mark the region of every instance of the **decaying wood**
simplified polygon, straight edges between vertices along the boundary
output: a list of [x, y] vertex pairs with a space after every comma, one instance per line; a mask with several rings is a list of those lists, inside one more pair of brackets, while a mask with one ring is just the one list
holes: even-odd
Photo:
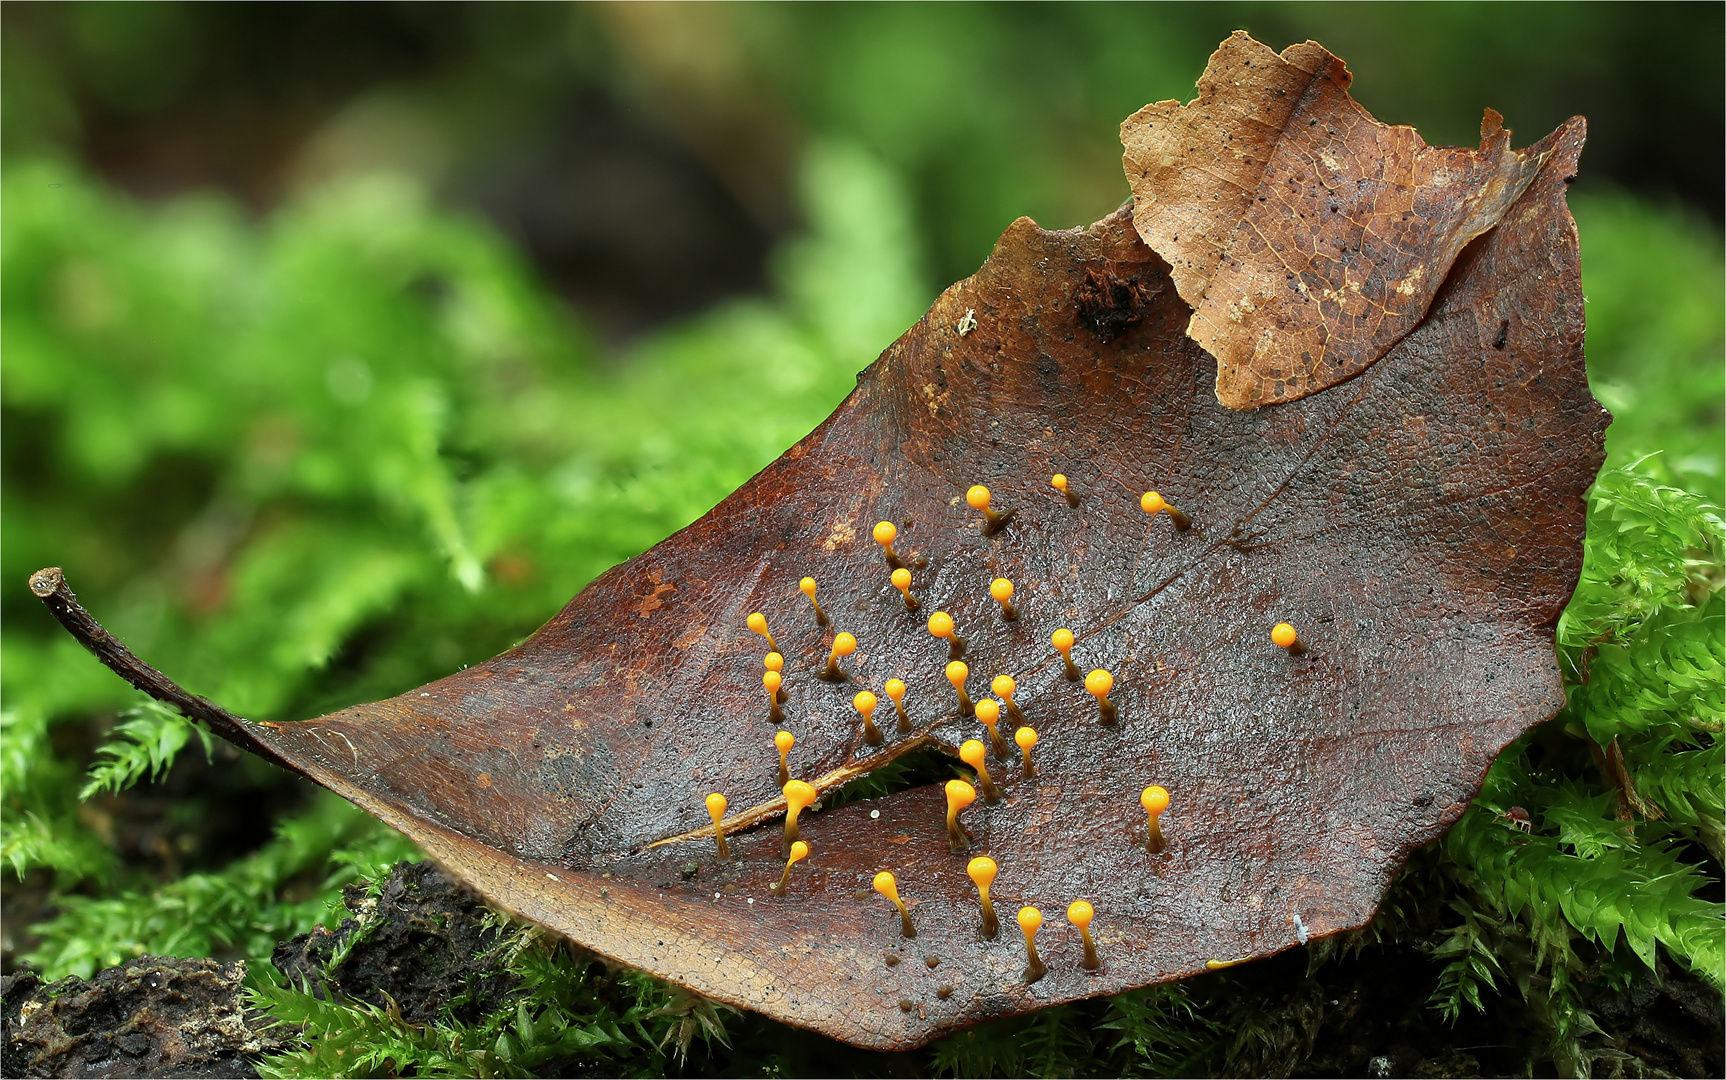
[[[235, 722], [243, 739], [401, 829], [490, 898], [599, 952], [720, 999], [866, 1047], [908, 1048], [977, 1021], [1182, 977], [1365, 923], [1403, 856], [1457, 819], [1500, 747], [1563, 704], [1552, 629], [1580, 571], [1585, 489], [1600, 464], [1605, 417], [1585, 384], [1575, 230], [1563, 199], [1584, 135], [1575, 120], [1521, 155], [1491, 151], [1489, 174], [1530, 168], [1498, 213], [1463, 182], [1420, 256], [1430, 297], [1395, 309], [1409, 324], [1348, 382], [1279, 395], [1277, 406], [1239, 412], [1217, 402], [1217, 363], [1189, 335], [1188, 287], [1140, 237], [1162, 203], [1140, 202], [1086, 229], [1052, 233], [1018, 220], [976, 276], [955, 285], [869, 369], [832, 417], [700, 521], [596, 580], [519, 648], [401, 696], [298, 723]], [[761, 610], [784, 653], [793, 774], [829, 785], [873, 769], [917, 739], [949, 749], [986, 733], [959, 711], [944, 673], [949, 648], [924, 627], [936, 609], [955, 616], [976, 697], [1002, 672], [1018, 679], [1017, 702], [1040, 735], [1035, 780], [1001, 762], [1004, 801], [964, 811], [974, 848], [997, 861], [996, 907], [1040, 906], [1046, 978], [1026, 986], [1023, 944], [1007, 915], [999, 938], [981, 939], [976, 891], [948, 846], [940, 788], [923, 787], [802, 816], [812, 851], [781, 900], [767, 890], [782, 869], [774, 731], [761, 681], [764, 644], [744, 619]], [[903, 678], [914, 731], [867, 747], [851, 695]], [[1076, 662], [1112, 671], [1119, 722], [1108, 727], [1048, 643], [1059, 626], [1077, 635]], [[922, 610], [908, 614], [870, 527], [894, 520]], [[703, 798], [723, 791], [739, 824], [729, 864], [717, 864]], [[1060, 915], [1078, 897], [1094, 903], [1101, 970], [1081, 969], [1078, 934]], [[1149, 783], [1169, 789], [1164, 853], [1147, 855], [1139, 793]], [[1341, 131], [1331, 145], [1359, 176], [1407, 142], [1360, 143]], [[881, 869], [895, 873], [919, 934], [902, 940], [898, 913], [869, 884]], [[1012, 519], [990, 536], [963, 496], [981, 482]], [[838, 683], [816, 677], [839, 630], [862, 643]], [[1137, 505], [1150, 488], [1192, 516], [1184, 532]], [[1297, 657], [1270, 643], [1271, 625], [1292, 622], [1309, 650]], [[987, 587], [1010, 577], [1020, 618], [1005, 622]], [[832, 625], [817, 626], [798, 579], [815, 576]], [[1211, 296], [1234, 269], [1228, 247], [1209, 267]], [[1076, 506], [1049, 486], [1055, 472], [1067, 475]], [[1462, 245], [1483, 214], [1500, 223]], [[1408, 281], [1414, 262], [1378, 274]]]
[[88, 981], [72, 975], [46, 985], [27, 967], [0, 979], [0, 1072], [9, 1077], [133, 1078], [138, 1077], [256, 1077], [256, 1059], [291, 1048], [291, 1037], [270, 1018], [247, 1007], [245, 996], [246, 963], [144, 955], [100, 972]]

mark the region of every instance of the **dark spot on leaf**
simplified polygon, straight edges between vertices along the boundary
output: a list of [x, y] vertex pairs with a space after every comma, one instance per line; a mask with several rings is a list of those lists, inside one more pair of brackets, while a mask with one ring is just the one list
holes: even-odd
[[1161, 286], [1147, 286], [1136, 278], [1122, 278], [1111, 272], [1100, 273], [1090, 269], [1073, 293], [1079, 323], [1093, 333], [1099, 342], [1107, 343], [1117, 338], [1145, 318]]

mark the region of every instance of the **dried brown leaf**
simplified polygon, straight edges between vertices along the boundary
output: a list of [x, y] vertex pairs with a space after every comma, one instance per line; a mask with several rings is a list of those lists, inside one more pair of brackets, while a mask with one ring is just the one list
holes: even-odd
[[[948, 289], [819, 428], [693, 526], [600, 577], [519, 648], [406, 694], [300, 723], [245, 722], [131, 669], [124, 649], [88, 626], [55, 572], [32, 581], [40, 596], [111, 664], [240, 742], [332, 788], [409, 835], [495, 901], [605, 954], [715, 998], [871, 1048], [907, 1048], [974, 1022], [1180, 977], [1364, 924], [1404, 855], [1457, 819], [1501, 746], [1563, 704], [1552, 629], [1580, 571], [1584, 491], [1599, 465], [1605, 416], [1586, 388], [1575, 231], [1563, 198], [1583, 137], [1577, 120], [1526, 153], [1540, 167], [1496, 227], [1464, 249], [1422, 319], [1349, 384], [1251, 412], [1218, 405], [1213, 361], [1185, 332], [1191, 312], [1125, 209], [1087, 229], [1052, 233], [1018, 220], [977, 275]], [[798, 736], [792, 770], [827, 793], [913, 749], [984, 737], [943, 676], [949, 649], [924, 628], [936, 608], [956, 617], [977, 698], [1000, 672], [1018, 679], [1017, 701], [1040, 733], [1035, 780], [994, 762], [1006, 799], [964, 812], [975, 846], [998, 861], [1002, 935], [982, 939], [976, 892], [947, 840], [941, 791], [932, 785], [803, 815], [802, 836], [814, 846], [783, 899], [768, 892], [783, 868], [774, 730], [761, 682], [763, 643], [744, 623], [761, 610], [786, 655], [786, 726]], [[907, 681], [913, 732], [866, 744], [851, 695], [895, 677]], [[1074, 630], [1078, 663], [1113, 671], [1120, 722], [1109, 727], [1048, 644], [1057, 626]], [[895, 520], [922, 610], [908, 614], [870, 529]], [[1041, 907], [1047, 978], [1027, 986], [1023, 943], [1010, 915], [1021, 903]], [[1060, 915], [1077, 897], [1094, 903], [1101, 971], [1081, 968], [1078, 934]], [[1153, 782], [1170, 790], [1162, 854], [1147, 854], [1139, 791]], [[703, 801], [712, 790], [729, 796], [732, 862], [718, 862]], [[870, 880], [892, 870], [919, 930], [912, 942]], [[839, 630], [862, 643], [838, 683], [817, 677]], [[991, 533], [963, 496], [980, 482], [1013, 517]], [[1185, 532], [1138, 507], [1143, 491], [1156, 488], [1193, 519]], [[1019, 619], [1006, 622], [987, 588], [997, 575], [1013, 579]], [[1294, 656], [1270, 642], [1272, 624], [1299, 626], [1309, 651]], [[797, 581], [812, 574], [832, 623], [818, 626]], [[1073, 504], [1049, 487], [1054, 472], [1070, 477]]]
[[1513, 150], [1499, 113], [1486, 110], [1479, 149], [1429, 147], [1412, 128], [1378, 123], [1346, 93], [1352, 78], [1342, 62], [1313, 41], [1291, 46], [1280, 54], [1238, 31], [1212, 55], [1193, 102], [1164, 101], [1147, 106], [1122, 124], [1125, 166], [1135, 198], [1135, 224], [1141, 237], [1170, 264], [1177, 291], [1195, 309], [1187, 332], [1218, 360], [1216, 394], [1228, 408], [1250, 408], [1303, 397], [1358, 375], [1412, 329], [1425, 314], [1456, 257], [1468, 243], [1496, 225], [1533, 179], [1548, 150]]

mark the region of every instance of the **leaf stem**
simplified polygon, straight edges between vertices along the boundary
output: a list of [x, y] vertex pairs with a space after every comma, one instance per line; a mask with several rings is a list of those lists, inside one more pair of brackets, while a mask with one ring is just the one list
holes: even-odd
[[60, 567], [48, 567], [33, 573], [28, 581], [31, 589], [64, 628], [102, 663], [134, 687], [206, 727], [229, 742], [296, 773], [302, 772], [256, 738], [247, 728], [245, 721], [210, 701], [189, 692], [139, 658], [83, 608], [68, 585]]

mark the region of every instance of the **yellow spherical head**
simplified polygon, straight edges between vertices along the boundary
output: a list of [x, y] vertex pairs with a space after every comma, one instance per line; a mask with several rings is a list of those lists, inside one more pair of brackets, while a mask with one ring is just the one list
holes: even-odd
[[1027, 938], [1033, 937], [1041, 927], [1043, 920], [1042, 914], [1039, 909], [1031, 906], [1025, 906], [1020, 909], [1017, 916], [1017, 921]]
[[896, 903], [900, 902], [894, 874], [887, 871], [880, 871], [874, 877], [872, 883], [874, 890]]
[[767, 634], [767, 621], [763, 613], [757, 612], [749, 615], [746, 620], [746, 624], [750, 630], [758, 634]]
[[854, 696], [853, 703], [856, 710], [865, 716], [870, 716], [876, 710], [878, 703], [876, 696], [870, 691], [861, 691]]
[[962, 780], [949, 780], [945, 785], [944, 790], [950, 808], [964, 809], [973, 803], [976, 798], [976, 791], [970, 784]]
[[884, 693], [896, 703], [902, 700], [907, 691], [907, 685], [901, 680], [895, 678], [887, 680], [884, 686]]
[[1140, 501], [1141, 509], [1148, 514], [1155, 514], [1166, 510], [1168, 505], [1164, 497], [1155, 491], [1147, 491], [1141, 497]]
[[1291, 624], [1284, 622], [1276, 625], [1271, 632], [1271, 638], [1276, 645], [1285, 648], [1292, 647], [1298, 639], [1298, 634], [1296, 630]]
[[788, 860], [788, 864], [793, 864], [806, 858], [810, 852], [810, 846], [805, 842], [800, 840], [793, 843], [791, 847]]
[[992, 699], [983, 699], [975, 703], [974, 708], [976, 717], [985, 725], [992, 727], [998, 722], [1000, 714], [1000, 704]]
[[764, 658], [764, 666], [766, 670], [773, 672], [781, 672], [784, 664], [784, 658], [779, 652], [769, 652]]
[[967, 873], [970, 878], [979, 888], [984, 889], [988, 888], [997, 876], [998, 868], [994, 860], [987, 856], [977, 856], [969, 861], [967, 865]]
[[945, 672], [947, 679], [957, 688], [962, 688], [968, 677], [968, 666], [962, 661], [951, 661], [946, 665]]
[[881, 521], [874, 526], [872, 532], [873, 539], [879, 544], [885, 546], [891, 544], [897, 537], [897, 528], [891, 521]]
[[1002, 674], [993, 678], [991, 682], [991, 690], [997, 696], [1005, 700], [1010, 699], [1016, 690], [1016, 682], [1010, 675]]
[[818, 588], [815, 579], [806, 576], [801, 579], [799, 585], [800, 590], [809, 598], [814, 599]]
[[935, 611], [928, 620], [928, 629], [931, 634], [939, 638], [946, 638], [953, 634], [955, 627], [954, 621], [950, 615], [943, 611]]
[[989, 507], [991, 499], [991, 493], [987, 487], [982, 485], [974, 485], [967, 491], [966, 500], [971, 509], [983, 510]]
[[996, 600], [1003, 603], [1011, 599], [1014, 593], [1014, 587], [1011, 581], [1005, 578], [994, 578], [990, 586], [990, 594]]
[[902, 592], [909, 589], [912, 582], [912, 576], [909, 569], [901, 567], [893, 571], [890, 576], [891, 583]]
[[790, 752], [795, 743], [795, 739], [791, 732], [781, 730], [775, 735], [774, 742], [777, 749], [782, 753]]
[[1141, 804], [1147, 812], [1154, 815], [1160, 814], [1166, 810], [1170, 802], [1170, 796], [1166, 789], [1156, 784], [1145, 788], [1141, 795]]
[[816, 789], [806, 782], [799, 780], [792, 780], [783, 787], [783, 794], [791, 811], [800, 811], [815, 802], [818, 796]]
[[1052, 476], [1051, 481], [1052, 486], [1058, 490], [1065, 492], [1068, 486], [1068, 482], [1067, 477], [1063, 474], [1057, 473]]
[[1067, 907], [1067, 917], [1070, 923], [1081, 928], [1087, 928], [1094, 918], [1094, 908], [1089, 902], [1082, 900], [1075, 900]]
[[1017, 729], [1014, 736], [1015, 743], [1023, 750], [1027, 751], [1035, 746], [1038, 741], [1038, 735], [1033, 728], [1025, 726]]
[[1106, 696], [1115, 684], [1112, 676], [1106, 669], [1093, 669], [1085, 678], [1084, 683], [1086, 691], [1100, 699]]
[[986, 752], [983, 743], [978, 740], [967, 740], [960, 746], [959, 755], [961, 760], [976, 770], [983, 770]]
[[840, 656], [849, 656], [856, 652], [858, 644], [856, 638], [848, 632], [841, 632], [836, 635], [832, 648], [834, 654]]
[[1052, 645], [1059, 651], [1065, 653], [1073, 647], [1075, 640], [1073, 633], [1068, 629], [1063, 628], [1055, 631], [1051, 636]]
[[723, 794], [715, 792], [706, 797], [706, 807], [713, 820], [716, 824], [721, 820], [728, 806], [728, 801]]
[[777, 670], [767, 670], [763, 676], [763, 687], [771, 694], [776, 694], [782, 684], [782, 674]]

